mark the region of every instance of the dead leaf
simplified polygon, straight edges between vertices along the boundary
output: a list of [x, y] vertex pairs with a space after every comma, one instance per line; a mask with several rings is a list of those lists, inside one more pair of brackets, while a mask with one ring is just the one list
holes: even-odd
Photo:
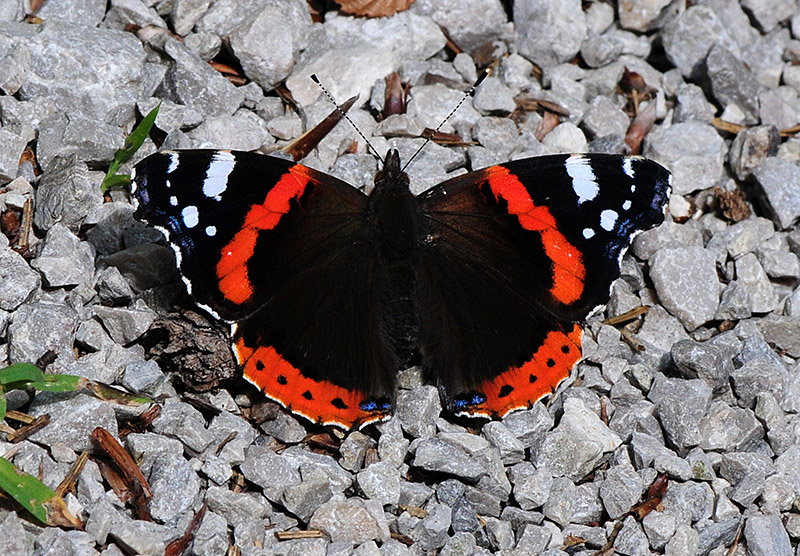
[[630, 70], [626, 67], [619, 83], [619, 86], [624, 93], [629, 94], [636, 93], [640, 98], [653, 96], [658, 90], [647, 85], [643, 77], [638, 73]]
[[535, 133], [537, 140], [542, 141], [559, 123], [559, 117], [551, 111], [544, 111], [543, 117], [536, 130]]
[[338, 453], [342, 442], [338, 440], [326, 432], [321, 433], [315, 434], [308, 438], [309, 445], [310, 447], [319, 449], [326, 452], [334, 453]]
[[58, 496], [63, 498], [67, 492], [75, 492], [78, 478], [88, 460], [88, 452], [83, 451], [79, 456], [72, 466], [70, 470], [58, 486], [55, 491]]
[[796, 125], [780, 130], [779, 133], [781, 137], [790, 137], [800, 132], [800, 124], [796, 124]]
[[602, 323], [611, 326], [615, 326], [619, 324], [625, 324], [634, 320], [649, 311], [650, 307], [648, 306], [641, 306], [619, 315], [605, 319]]
[[336, 108], [324, 119], [313, 128], [282, 148], [281, 151], [286, 153], [292, 156], [293, 160], [298, 161], [305, 157], [312, 149], [316, 147], [319, 143], [344, 116], [344, 115], [353, 105], [358, 97], [352, 97], [340, 106]]
[[193, 518], [186, 531], [182, 536], [174, 540], [167, 545], [165, 552], [165, 556], [179, 556], [184, 553], [194, 539], [195, 534], [202, 521], [207, 509], [207, 503], [205, 501]]
[[404, 89], [400, 76], [397, 72], [393, 72], [385, 78], [386, 88], [384, 96], [384, 105], [382, 115], [385, 118], [391, 115], [406, 113], [406, 107], [407, 89]]
[[232, 83], [235, 85], [243, 85], [247, 82], [247, 78], [237, 69], [229, 65], [215, 61], [210, 61], [209, 65], [224, 76]]
[[320, 530], [307, 530], [305, 531], [285, 531], [275, 532], [276, 539], [280, 541], [303, 539], [325, 538], [324, 532]]
[[735, 223], [749, 218], [751, 213], [750, 208], [741, 189], [737, 187], [730, 190], [717, 186], [714, 193], [717, 206], [724, 217], [730, 221]]
[[630, 513], [634, 515], [640, 520], [654, 510], [660, 507], [663, 497], [666, 493], [668, 488], [668, 479], [666, 475], [660, 475], [649, 487], [646, 500], [633, 508]]
[[149, 484], [136, 463], [130, 455], [114, 437], [105, 429], [101, 427], [96, 427], [91, 436], [102, 450], [112, 459], [126, 486], [133, 496], [134, 501], [139, 519], [151, 520], [147, 506], [148, 502], [153, 496]]
[[737, 134], [746, 128], [745, 126], [725, 121], [718, 117], [715, 117], [712, 121], [712, 125], [721, 131], [725, 131], [733, 134]]
[[627, 131], [625, 141], [631, 150], [631, 154], [640, 154], [644, 138], [652, 128], [656, 118], [656, 109], [655, 102], [651, 102], [647, 107], [636, 116]]
[[461, 146], [465, 147], [478, 145], [476, 141], [464, 141], [458, 133], [449, 133], [440, 131], [436, 131], [430, 128], [425, 128], [422, 133], [421, 137], [429, 139], [435, 143], [440, 145]]
[[49, 414], [43, 414], [35, 419], [33, 423], [22, 427], [14, 432], [15, 433], [8, 434], [6, 440], [11, 443], [18, 443], [47, 426], [50, 422], [50, 418]]
[[50, 524], [66, 528], [73, 528], [83, 530], [83, 522], [69, 511], [63, 498], [56, 496], [47, 501], [43, 502], [47, 515], [48, 524]]
[[411, 4], [415, 0], [336, 0], [341, 7], [341, 11], [349, 14], [370, 17], [386, 17], [408, 9]]

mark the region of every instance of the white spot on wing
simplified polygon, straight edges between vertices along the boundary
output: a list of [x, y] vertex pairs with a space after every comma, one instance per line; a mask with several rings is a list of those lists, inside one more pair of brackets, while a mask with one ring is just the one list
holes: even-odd
[[632, 204], [631, 200], [626, 200], [623, 204], [622, 206], [623, 210], [627, 211], [628, 210], [631, 208]]
[[167, 170], [167, 174], [173, 173], [177, 169], [179, 165], [179, 154], [176, 152], [170, 152], [168, 155], [170, 161]]
[[[181, 249], [179, 245], [171, 240], [171, 236], [169, 228], [158, 226], [153, 227], [163, 233], [167, 240], [175, 255], [177, 268], [181, 268], [183, 263], [183, 257]], [[199, 307], [207, 312], [215, 318], [219, 320], [223, 320], [219, 314], [210, 307], [201, 303], [196, 303]], [[186, 287], [188, 293], [192, 296], [193, 290], [191, 281], [185, 276], [180, 276]]]
[[191, 205], [184, 208], [181, 213], [183, 224], [188, 228], [194, 228], [199, 222], [199, 212], [196, 206]]
[[589, 228], [584, 228], [582, 232], [585, 239], [590, 239], [595, 236], [595, 232], [593, 229]]
[[178, 206], [178, 200], [176, 196], [170, 196], [169, 201], [171, 206]]
[[592, 169], [588, 158], [578, 155], [571, 155], [566, 162], [566, 169], [568, 174], [572, 179], [572, 186], [575, 193], [578, 197], [578, 204], [593, 200], [597, 195], [599, 191], [599, 187], [596, 181], [596, 177]]
[[601, 211], [600, 220], [600, 227], [607, 231], [612, 231], [616, 222], [618, 218], [618, 215], [616, 211], [608, 209]]
[[[175, 243], [171, 241], [170, 232], [168, 228], [155, 225], [153, 227], [163, 233], [170, 246], [175, 254], [176, 262], [176, 266], [180, 268], [182, 261], [182, 254], [179, 246]], [[189, 293], [191, 294], [191, 289], [189, 289]]]
[[633, 168], [632, 161], [634, 161], [630, 158], [625, 158], [623, 162], [623, 170], [626, 175], [632, 179], [635, 179], [635, 172]]
[[232, 153], [225, 151], [218, 151], [213, 154], [207, 169], [205, 179], [203, 183], [203, 192], [206, 197], [213, 198], [218, 201], [222, 198], [220, 196], [227, 188], [228, 178], [234, 167], [235, 162], [235, 158]]
[[206, 235], [211, 236], [215, 236], [217, 232], [217, 230], [215, 226], [207, 226], [205, 230]]

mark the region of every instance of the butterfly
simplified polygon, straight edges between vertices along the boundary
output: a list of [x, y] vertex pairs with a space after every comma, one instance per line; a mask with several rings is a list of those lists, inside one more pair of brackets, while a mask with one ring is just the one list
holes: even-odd
[[215, 317], [231, 325], [232, 350], [245, 378], [287, 409], [314, 422], [349, 429], [385, 419], [393, 410], [397, 371], [416, 363], [438, 388], [445, 408], [454, 414], [498, 418], [552, 393], [581, 357], [582, 320], [607, 301], [612, 283], [620, 274], [620, 259], [636, 233], [662, 223], [672, 178], [663, 166], [640, 157], [594, 154], [554, 155], [516, 160], [455, 177], [414, 196], [396, 150], [389, 150], [369, 196], [335, 177], [290, 161], [254, 153], [217, 150], [156, 152], [136, 165], [132, 185], [137, 217], [163, 231], [174, 250], [184, 282], [197, 303]]

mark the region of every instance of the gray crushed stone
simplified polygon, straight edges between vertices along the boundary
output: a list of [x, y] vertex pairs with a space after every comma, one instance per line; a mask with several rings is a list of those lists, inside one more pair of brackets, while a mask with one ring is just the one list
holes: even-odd
[[32, 269], [25, 261], [23, 257], [8, 247], [1, 247], [0, 252], [0, 309], [7, 311], [12, 311], [16, 309], [23, 303], [36, 291], [40, 288], [42, 278], [40, 274]]
[[105, 402], [81, 392], [76, 393], [44, 393], [36, 397], [29, 408], [31, 415], [39, 416], [47, 413], [50, 417], [50, 424], [31, 436], [32, 441], [48, 445], [57, 442], [65, 443], [72, 449], [78, 451], [85, 450], [92, 451], [96, 449], [91, 439], [91, 433], [96, 427], [101, 427], [116, 436], [118, 429], [116, 417], [112, 404]]
[[57, 222], [66, 226], [74, 232], [78, 231], [79, 225], [92, 209], [102, 204], [102, 197], [96, 181], [91, 180], [87, 165], [75, 155], [63, 157], [56, 157], [46, 166], [38, 187], [36, 189], [34, 223], [38, 228], [47, 230]]
[[[142, 521], [111, 487], [99, 462], [89, 459], [66, 501], [85, 522], [84, 532], [34, 525], [10, 504], [0, 507], [0, 554], [158, 555], [183, 534], [204, 502], [208, 510], [193, 535], [191, 554], [217, 556], [236, 546], [244, 556], [590, 555], [610, 544], [618, 554], [723, 555], [738, 541], [738, 554], [789, 556], [800, 553], [800, 377], [800, 141], [779, 132], [800, 122], [800, 6], [787, 0], [621, 0], [615, 3], [554, 0], [517, 1], [507, 12], [501, 0], [416, 0], [409, 10], [383, 19], [358, 18], [329, 10], [318, 18], [303, 0], [64, 1], [43, 3], [32, 20], [23, 1], [0, 2], [0, 366], [57, 355], [47, 371], [71, 373], [156, 399], [162, 412], [144, 431], [127, 427], [142, 412], [80, 393], [10, 392], [8, 408], [50, 418], [50, 424], [18, 444], [7, 443], [7, 428], [0, 428], [0, 454], [55, 489], [82, 451], [98, 456], [91, 432], [101, 426], [120, 439], [151, 483], [150, 521]], [[606, 309], [590, 317], [583, 341], [584, 359], [572, 374], [582, 381], [559, 389], [549, 401], [489, 422], [448, 417], [435, 384], [423, 384], [420, 368], [401, 373], [394, 417], [378, 426], [332, 435], [268, 403], [237, 379], [182, 399], [173, 369], [149, 355], [152, 323], [173, 307], [185, 305], [172, 251], [158, 232], [135, 220], [129, 198], [122, 190], [101, 195], [102, 173], [139, 117], [163, 101], [153, 137], [167, 146], [275, 151], [331, 113], [331, 104], [308, 76], [315, 72], [337, 100], [360, 95], [349, 115], [381, 153], [391, 145], [408, 161], [424, 128], [439, 126], [485, 66], [499, 59], [492, 75], [441, 128], [459, 134], [467, 146], [428, 144], [408, 170], [416, 194], [456, 174], [511, 159], [558, 152], [628, 152], [624, 139], [636, 114], [618, 88], [625, 69], [636, 72], [654, 92], [655, 123], [645, 136], [641, 153], [666, 165], [673, 174], [673, 193], [665, 225], [637, 236]], [[369, 190], [377, 166], [355, 131], [341, 123], [303, 162]], [[390, 71], [409, 84], [408, 113], [378, 120]], [[545, 133], [542, 112], [519, 108], [522, 99], [552, 102], [566, 109], [553, 129]], [[7, 227], [31, 199], [34, 216], [27, 250], [18, 248], [16, 232]], [[724, 212], [719, 195], [740, 189], [751, 214], [734, 223]], [[660, 505], [639, 520], [631, 515], [660, 476], [668, 482]], [[648, 305], [649, 312], [623, 331], [601, 320]], [[279, 540], [275, 532], [321, 530], [322, 538]], [[241, 71], [241, 80], [223, 74], [208, 62], [220, 61]], [[736, 134], [718, 130], [714, 117], [742, 127]], [[135, 160], [157, 148], [149, 139]]]

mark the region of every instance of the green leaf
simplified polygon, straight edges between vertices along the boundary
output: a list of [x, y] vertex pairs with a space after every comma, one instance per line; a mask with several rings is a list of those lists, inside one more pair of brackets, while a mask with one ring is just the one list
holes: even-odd
[[43, 375], [42, 380], [28, 383], [28, 386], [38, 390], [54, 392], [76, 391], [86, 386], [87, 381], [81, 377], [77, 376], [62, 374]]
[[[16, 383], [25, 383], [35, 381], [41, 381], [44, 375], [40, 369], [33, 364], [25, 363], [17, 363], [5, 368], [0, 369], [0, 384], [6, 386], [10, 386]], [[8, 390], [17, 389], [14, 387], [9, 387]]]
[[[110, 187], [118, 185], [123, 185], [130, 182], [129, 176], [118, 176], [115, 172], [141, 147], [151, 130], [161, 105], [160, 101], [157, 106], [147, 114], [126, 139], [122, 148], [116, 151], [115, 156], [101, 185], [101, 190], [104, 194]], [[120, 180], [121, 177], [128, 180], [126, 182]]]
[[150, 404], [155, 402], [147, 397], [137, 396], [111, 386], [95, 381], [88, 380], [86, 386], [87, 389], [92, 392], [94, 396], [101, 400], [108, 401], [122, 405], [135, 406]]
[[111, 176], [107, 176], [102, 183], [104, 188], [104, 192], [109, 189], [113, 187], [121, 186], [123, 187], [127, 186], [131, 183], [130, 176], [116, 174]]
[[7, 459], [0, 457], [0, 489], [5, 492], [43, 524], [48, 524], [45, 502], [54, 497], [55, 493], [35, 477], [19, 470]]
[[71, 375], [55, 374], [47, 375], [34, 365], [26, 363], [18, 363], [0, 370], [0, 384], [4, 391], [21, 390], [31, 387], [45, 391], [74, 391], [84, 387], [86, 381], [80, 377]]
[[5, 492], [39, 521], [46, 525], [76, 528], [82, 528], [82, 522], [70, 513], [63, 498], [57, 494], [35, 477], [18, 469], [7, 459], [0, 457], [0, 490]]

